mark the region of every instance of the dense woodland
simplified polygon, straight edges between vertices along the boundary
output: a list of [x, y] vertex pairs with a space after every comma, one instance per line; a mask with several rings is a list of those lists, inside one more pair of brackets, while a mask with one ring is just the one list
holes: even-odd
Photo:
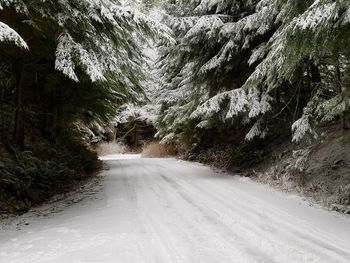
[[[350, 130], [350, 0], [167, 0], [157, 1], [73, 0], [56, 1], [0, 0], [0, 201], [0, 206], [18, 210], [25, 209], [53, 193], [62, 191], [74, 181], [97, 168], [97, 156], [91, 149], [91, 137], [108, 132], [108, 128], [122, 122], [123, 139], [133, 132], [132, 144], [140, 140], [135, 130], [144, 128], [165, 144], [176, 145], [187, 157], [204, 161], [226, 160], [227, 166], [247, 163], [254, 163], [280, 140], [306, 145], [325, 138], [330, 127], [339, 131]], [[144, 50], [153, 49], [152, 57]]]
[[162, 108], [160, 120], [158, 124], [161, 136], [167, 139], [179, 138], [186, 141], [207, 143], [206, 137], [208, 134], [221, 140], [223, 135], [226, 139], [228, 130], [241, 143], [243, 139], [247, 141], [283, 132], [293, 132], [293, 140], [297, 142], [305, 139], [318, 137], [318, 129], [322, 124], [341, 119], [344, 129], [350, 129], [349, 114], [349, 1], [294, 1], [274, 0], [252, 1], [216, 1], [169, 1], [165, 6], [166, 12], [165, 21], [173, 30], [177, 42], [161, 50], [161, 72], [165, 75], [162, 87]]
[[145, 99], [141, 81], [145, 78], [144, 58], [142, 51], [144, 43], [158, 34], [158, 25], [131, 5], [123, 5], [117, 1], [104, 0], [76, 1], [11, 1], [0, 1], [1, 78], [0, 129], [1, 133], [0, 156], [0, 194], [2, 203], [10, 202], [14, 199], [24, 201], [17, 203], [16, 210], [41, 200], [46, 195], [66, 187], [67, 182], [82, 177], [84, 173], [92, 170], [96, 167], [97, 156], [89, 148], [89, 139], [93, 130], [109, 122], [115, 117], [118, 107], [126, 102], [136, 102]]

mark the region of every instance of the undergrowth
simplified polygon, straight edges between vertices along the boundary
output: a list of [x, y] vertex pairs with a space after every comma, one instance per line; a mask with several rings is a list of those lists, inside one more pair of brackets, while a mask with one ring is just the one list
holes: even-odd
[[23, 151], [10, 147], [0, 147], [0, 212], [24, 212], [34, 205], [40, 203], [53, 195], [70, 189], [74, 185], [74, 181], [82, 180], [97, 167], [97, 155], [86, 146], [73, 136], [68, 134], [57, 137], [54, 142], [46, 141], [41, 141], [35, 144], [30, 145]]
[[123, 154], [127, 152], [128, 151], [127, 146], [121, 143], [113, 142], [107, 143], [109, 142], [105, 142], [98, 144], [96, 147], [96, 151], [99, 156], [102, 156], [114, 154]]
[[153, 142], [152, 142], [145, 146], [142, 152], [142, 157], [147, 158], [161, 158], [173, 156], [178, 156], [182, 154], [182, 150], [180, 146], [176, 146], [172, 144], [162, 144], [157, 141]]

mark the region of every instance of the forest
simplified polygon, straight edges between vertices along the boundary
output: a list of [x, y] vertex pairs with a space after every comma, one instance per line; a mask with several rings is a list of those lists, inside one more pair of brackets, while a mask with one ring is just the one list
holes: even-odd
[[0, 262], [13, 263], [245, 263], [350, 263], [350, 0], [0, 0]]
[[350, 0], [191, 0], [133, 1], [109, 0], [66, 0], [58, 1], [0, 0], [0, 212], [24, 212], [55, 194], [64, 192], [102, 167], [94, 148], [103, 141], [123, 140], [141, 151], [143, 146], [151, 142], [165, 151], [185, 159], [210, 164], [225, 170], [281, 184], [290, 181], [298, 188], [313, 195], [327, 196], [326, 205], [333, 205], [335, 210], [350, 211], [350, 133]]

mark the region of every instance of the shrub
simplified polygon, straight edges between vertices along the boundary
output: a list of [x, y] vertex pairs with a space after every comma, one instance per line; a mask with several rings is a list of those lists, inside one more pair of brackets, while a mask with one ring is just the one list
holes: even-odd
[[179, 154], [179, 151], [177, 147], [171, 144], [161, 144], [157, 141], [158, 142], [152, 142], [145, 147], [142, 152], [142, 157], [147, 158], [162, 158], [166, 157], [175, 156]]
[[103, 143], [98, 144], [96, 148], [96, 153], [97, 151], [98, 156], [103, 156], [113, 154], [122, 154], [127, 152], [127, 148], [125, 145], [116, 142], [110, 143], [103, 142]]
[[41, 141], [28, 147], [27, 151], [20, 151], [16, 149], [7, 149], [0, 147], [0, 211], [20, 212], [24, 212], [33, 205], [43, 202], [52, 195], [69, 190], [75, 185], [77, 181], [87, 178], [87, 174], [91, 172], [97, 168], [97, 155], [86, 146], [80, 142], [76, 134], [70, 132], [57, 136], [53, 142], [45, 141]]

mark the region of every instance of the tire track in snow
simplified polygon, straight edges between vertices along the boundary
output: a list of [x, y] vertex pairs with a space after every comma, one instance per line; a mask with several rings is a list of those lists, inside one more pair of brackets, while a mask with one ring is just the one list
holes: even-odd
[[233, 237], [234, 243], [229, 245], [233, 249], [235, 246], [239, 246], [240, 250], [244, 251], [248, 256], [252, 262], [263, 262], [278, 263], [276, 261], [258, 248], [251, 244], [250, 248], [246, 245], [250, 242], [249, 241], [236, 233], [235, 234], [234, 228], [229, 227], [225, 224], [219, 219], [220, 217], [218, 213], [212, 213], [214, 212], [206, 207], [200, 205], [186, 192], [180, 189], [182, 188], [178, 183], [171, 179], [163, 175], [161, 177], [173, 187], [175, 191], [177, 191], [180, 196], [189, 204], [196, 210], [202, 214], [203, 218], [205, 218], [207, 224], [212, 224], [216, 228], [218, 232], [221, 232], [225, 236], [229, 232], [232, 239]]
[[[235, 178], [216, 173], [208, 168], [194, 164], [167, 159], [161, 160], [135, 159], [127, 160], [107, 161], [110, 168], [106, 175], [100, 198], [77, 203], [58, 213], [53, 214], [46, 218], [39, 218], [21, 231], [14, 230], [0, 233], [0, 262], [13, 263], [52, 263], [73, 262], [82, 263], [93, 262], [116, 263], [267, 263], [302, 263], [306, 262], [323, 263], [350, 263], [350, 218], [336, 218], [331, 214], [298, 204], [298, 200], [289, 200], [287, 195], [279, 193], [269, 193], [258, 185], [251, 182], [243, 183]], [[329, 225], [316, 222], [329, 220]], [[306, 215], [300, 217], [300, 211]]]
[[[301, 250], [306, 252], [307, 251], [313, 252], [314, 256], [318, 257], [320, 262], [348, 262], [350, 255], [347, 251], [326, 243], [309, 235], [307, 235], [297, 230], [294, 225], [287, 224], [288, 220], [284, 221], [279, 221], [279, 215], [272, 217], [265, 213], [263, 216], [268, 220], [269, 224], [267, 233], [260, 233], [261, 237], [265, 234], [263, 242], [272, 241], [271, 245], [280, 239], [282, 234], [285, 238], [286, 242], [292, 243]], [[213, 187], [209, 187], [201, 186], [199, 190], [212, 198], [212, 200], [217, 200], [217, 206], [221, 203], [226, 205], [229, 209], [238, 212], [237, 214], [244, 215], [246, 230], [253, 230], [258, 233], [262, 230], [258, 228], [257, 221], [259, 214], [258, 214], [248, 206], [244, 206], [231, 197], [237, 197], [242, 199], [242, 196], [250, 199], [254, 199], [254, 197], [242, 195], [237, 196], [223, 196], [223, 189], [219, 189], [213, 193], [206, 189], [212, 189]], [[193, 191], [193, 187], [199, 187], [195, 183], [187, 182], [190, 187], [187, 188], [185, 192]], [[266, 235], [272, 232], [279, 235], [276, 241], [276, 237], [270, 238]], [[171, 181], [176, 184], [179, 182], [184, 183], [181, 179], [175, 182], [168, 178], [166, 180]], [[325, 254], [324, 249], [328, 249], [331, 255]], [[256, 219], [247, 225], [248, 221], [252, 219], [252, 217]], [[222, 217], [222, 213], [217, 213], [219, 217]], [[305, 257], [305, 254], [301, 253], [301, 257]], [[230, 219], [230, 216], [226, 216], [225, 219]], [[218, 198], [221, 194], [224, 198]], [[222, 210], [226, 208], [224, 206]]]

